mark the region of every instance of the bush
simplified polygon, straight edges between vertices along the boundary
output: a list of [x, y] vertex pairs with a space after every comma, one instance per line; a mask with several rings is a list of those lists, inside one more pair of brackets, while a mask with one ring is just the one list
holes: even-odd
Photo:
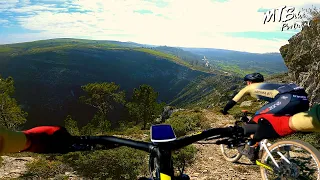
[[33, 161], [26, 164], [27, 168], [27, 172], [26, 173], [23, 177], [29, 177], [42, 178], [46, 178], [44, 179], [55, 177], [55, 176], [64, 174], [65, 172], [72, 171], [72, 168], [69, 166], [65, 164], [60, 161], [55, 161], [57, 160], [51, 161], [44, 158], [40, 158], [38, 159]]
[[172, 156], [173, 160], [174, 167], [181, 168], [184, 164], [187, 166], [194, 162], [194, 158], [196, 154], [197, 150], [195, 146], [193, 145], [189, 145], [177, 151], [173, 152]]
[[186, 134], [195, 130], [198, 128], [198, 129], [202, 128], [206, 128], [208, 126], [205, 122], [205, 118], [203, 117], [201, 113], [195, 113], [181, 112], [177, 112], [172, 115], [172, 117], [167, 120], [166, 123], [171, 125], [172, 126], [177, 137], [180, 137], [186, 135]]
[[121, 131], [116, 132], [116, 134], [127, 135], [131, 135], [129, 136], [140, 134], [144, 134], [145, 131], [140, 129], [142, 128], [141, 127], [137, 125], [138, 126], [127, 127], [123, 127], [121, 130]]
[[137, 179], [138, 175], [146, 174], [148, 169], [147, 158], [146, 153], [141, 151], [125, 147], [120, 147], [120, 148], [109, 150], [98, 150], [90, 153], [78, 152], [69, 153], [60, 157], [63, 162], [67, 163], [71, 166], [77, 171], [79, 175], [90, 178], [91, 179], [95, 178], [100, 179]]
[[73, 119], [72, 118], [70, 115], [68, 115], [65, 120], [64, 123], [65, 121], [65, 127], [71, 135], [78, 136], [80, 135], [80, 132], [78, 126], [77, 121]]
[[294, 139], [298, 139], [309, 143], [313, 146], [319, 150], [320, 150], [320, 133], [308, 133], [298, 132], [291, 135], [287, 136], [286, 136], [280, 139], [274, 140], [272, 141], [287, 140]]

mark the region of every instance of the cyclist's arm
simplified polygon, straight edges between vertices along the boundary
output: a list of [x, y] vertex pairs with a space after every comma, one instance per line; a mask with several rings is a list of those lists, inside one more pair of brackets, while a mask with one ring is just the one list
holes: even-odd
[[292, 116], [289, 121], [289, 125], [293, 130], [307, 132], [320, 132], [320, 104], [316, 104], [318, 105], [314, 105], [309, 111], [303, 112], [298, 113]]
[[17, 131], [13, 131], [2, 128], [0, 128], [0, 154], [7, 153], [13, 153], [18, 152], [24, 150], [27, 146], [27, 140], [26, 135], [22, 132]]
[[223, 111], [226, 112], [230, 109], [244, 96], [249, 93], [249, 90], [251, 86], [247, 86], [244, 88], [235, 95], [232, 100], [229, 101], [224, 108]]
[[2, 128], [0, 128], [0, 154], [7, 153], [23, 152], [23, 151], [39, 153], [66, 153], [69, 147], [72, 142], [72, 137], [64, 127], [58, 126], [39, 126], [21, 132], [19, 131], [14, 131]]
[[247, 86], [241, 90], [233, 97], [232, 101], [237, 102], [239, 102], [242, 98], [243, 97], [248, 94], [249, 94], [250, 90], [252, 89], [252, 85], [248, 85], [250, 86]]

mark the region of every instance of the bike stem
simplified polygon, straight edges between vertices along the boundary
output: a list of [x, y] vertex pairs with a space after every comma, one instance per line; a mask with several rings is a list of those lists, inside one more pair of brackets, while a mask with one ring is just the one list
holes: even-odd
[[170, 150], [166, 149], [166, 148], [161, 146], [161, 144], [159, 144], [159, 146], [157, 148], [153, 149], [154, 154], [155, 153], [157, 160], [157, 166], [159, 167], [160, 173], [159, 171], [160, 178], [161, 180], [161, 176], [170, 176], [173, 180], [174, 176], [174, 170], [172, 160], [172, 155]]

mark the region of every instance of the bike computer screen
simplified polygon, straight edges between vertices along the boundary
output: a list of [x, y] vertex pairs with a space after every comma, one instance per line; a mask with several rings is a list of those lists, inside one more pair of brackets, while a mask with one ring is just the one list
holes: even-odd
[[175, 134], [171, 125], [166, 124], [162, 124], [160, 125], [155, 125], [151, 126], [151, 141], [154, 142], [166, 142], [175, 140], [176, 138]]

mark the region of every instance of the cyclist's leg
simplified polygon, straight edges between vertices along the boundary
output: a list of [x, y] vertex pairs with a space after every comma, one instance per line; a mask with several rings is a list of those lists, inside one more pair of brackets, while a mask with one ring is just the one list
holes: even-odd
[[271, 123], [267, 120], [263, 118], [260, 118], [258, 122], [258, 125], [256, 133], [254, 134], [253, 141], [258, 142], [262, 140], [263, 139], [271, 139], [280, 137], [280, 136]]
[[244, 135], [248, 137], [250, 137], [249, 143], [245, 145], [244, 149], [239, 150], [240, 153], [248, 157], [248, 159], [252, 161], [254, 164], [254, 162], [257, 158], [258, 154], [258, 150], [257, 145], [256, 147], [257, 142], [252, 140], [254, 134], [257, 132], [258, 128], [258, 124], [248, 124], [248, 123], [242, 126], [244, 130]]
[[307, 111], [309, 108], [309, 102], [306, 96], [291, 94], [287, 96], [291, 96], [290, 101], [286, 106], [278, 108], [279, 110], [275, 112], [272, 112], [276, 115], [282, 115], [286, 114], [289, 115], [293, 115], [300, 112]]
[[[253, 138], [249, 141], [248, 146], [245, 151], [241, 152], [245, 155], [253, 162], [258, 158], [259, 148], [258, 149], [258, 144], [261, 140], [266, 139], [271, 139], [280, 137], [280, 136], [274, 127], [272, 123], [271, 123], [267, 120], [263, 118], [259, 118], [258, 125], [257, 123], [255, 128], [252, 128], [253, 124], [248, 124], [247, 127], [245, 125], [244, 128], [245, 132], [255, 133], [254, 134], [251, 138]], [[252, 130], [251, 132], [249, 131]], [[254, 130], [255, 132], [252, 131]]]
[[291, 102], [292, 96], [291, 94], [282, 94], [284, 95], [280, 95], [276, 100], [272, 102], [267, 104], [261, 108], [256, 112], [256, 115], [263, 114], [273, 114], [282, 113], [283, 109]]
[[306, 96], [300, 96], [287, 93], [288, 94], [283, 94], [278, 97], [275, 101], [264, 106], [256, 112], [255, 117], [254, 115], [253, 120], [254, 122], [258, 122], [258, 119], [264, 114], [284, 115], [292, 115], [300, 112], [307, 111], [309, 108], [309, 102]]
[[244, 135], [246, 136], [250, 136], [252, 134], [256, 133], [256, 132], [258, 128], [258, 124], [246, 124], [242, 126], [244, 130]]

